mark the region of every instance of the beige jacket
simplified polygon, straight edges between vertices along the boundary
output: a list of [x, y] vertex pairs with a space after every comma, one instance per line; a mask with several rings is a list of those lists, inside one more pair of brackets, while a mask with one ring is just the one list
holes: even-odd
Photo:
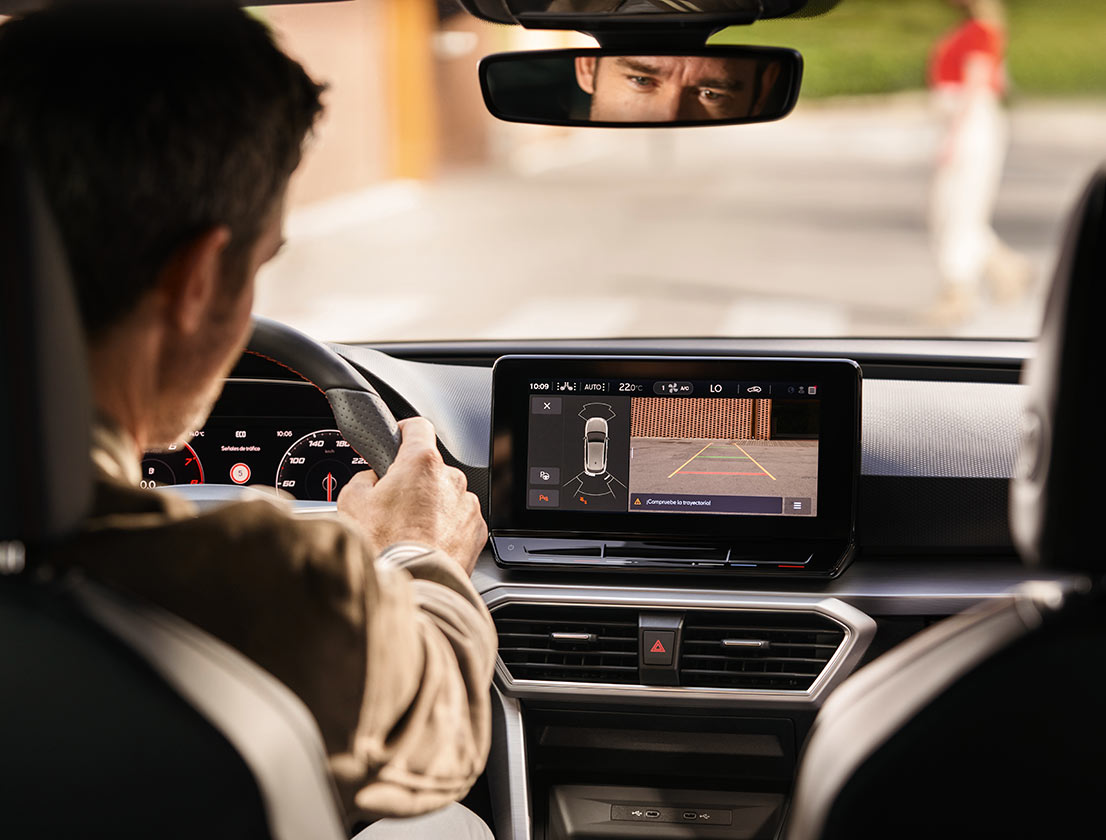
[[138, 489], [139, 463], [133, 442], [122, 432], [99, 426], [95, 433], [93, 457], [98, 473], [93, 510], [82, 532], [54, 557], [56, 565], [82, 568], [88, 575], [160, 605], [227, 642], [280, 679], [308, 705], [322, 730], [334, 776], [351, 817], [403, 816], [426, 812], [463, 796], [483, 770], [490, 744], [490, 684], [498, 640], [489, 613], [462, 568], [441, 553], [411, 544], [394, 545], [376, 558], [351, 523], [339, 519], [295, 519], [278, 500], [238, 502], [198, 516], [192, 504], [171, 494]]

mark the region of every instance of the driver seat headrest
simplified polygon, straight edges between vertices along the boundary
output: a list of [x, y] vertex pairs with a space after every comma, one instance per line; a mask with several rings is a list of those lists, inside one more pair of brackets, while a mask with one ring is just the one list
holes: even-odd
[[89, 453], [91, 412], [83, 330], [77, 312], [61, 239], [52, 219], [45, 198], [23, 155], [0, 145], [0, 275], [3, 279], [0, 306], [0, 439], [6, 448], [5, 469], [0, 472], [0, 542], [11, 546], [49, 541], [62, 537], [82, 520], [91, 499], [92, 477]]
[[1094, 174], [1071, 219], [1047, 303], [1035, 357], [1028, 363], [1023, 379], [1028, 391], [1016, 475], [1011, 488], [1010, 520], [1015, 544], [1027, 564], [1067, 570], [1106, 571], [1106, 553], [1101, 546], [1100, 509], [1095, 505], [1101, 493], [1091, 484], [1100, 481], [1097, 463], [1102, 420], [1097, 394], [1101, 363], [1096, 351], [1106, 312], [1106, 167]]

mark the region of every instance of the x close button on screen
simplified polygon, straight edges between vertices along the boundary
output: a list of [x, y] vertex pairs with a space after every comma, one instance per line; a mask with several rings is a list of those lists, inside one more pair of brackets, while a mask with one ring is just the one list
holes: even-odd
[[535, 396], [531, 398], [531, 410], [534, 414], [557, 415], [561, 414], [562, 406], [562, 397]]

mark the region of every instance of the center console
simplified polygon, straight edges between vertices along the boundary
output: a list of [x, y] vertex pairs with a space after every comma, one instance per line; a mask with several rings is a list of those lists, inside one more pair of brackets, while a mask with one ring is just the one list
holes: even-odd
[[499, 633], [497, 738], [513, 789], [501, 795], [508, 812], [526, 804], [507, 833], [528, 840], [707, 837], [743, 840], [774, 837], [783, 814], [802, 740], [822, 697], [856, 666], [872, 638], [874, 622], [855, 609], [826, 597], [739, 592], [717, 579], [743, 577], [832, 578], [853, 556], [860, 427], [860, 370], [853, 361], [801, 359], [508, 356], [497, 361], [493, 374], [490, 530], [495, 559], [516, 584], [485, 594]]
[[485, 593], [499, 636], [493, 750], [489, 765], [496, 768], [493, 790], [498, 835], [516, 840], [570, 840], [697, 837], [750, 840], [775, 837], [790, 793], [800, 748], [823, 698], [857, 667], [874, 638], [875, 624], [867, 615], [833, 598], [815, 595], [739, 592], [714, 589], [505, 583]]

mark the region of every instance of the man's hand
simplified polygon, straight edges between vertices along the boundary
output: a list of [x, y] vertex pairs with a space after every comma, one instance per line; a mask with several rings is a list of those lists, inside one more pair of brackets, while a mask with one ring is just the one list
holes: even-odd
[[442, 551], [454, 559], [470, 574], [489, 535], [476, 496], [467, 490], [467, 479], [460, 470], [445, 465], [437, 448], [434, 428], [430, 422], [419, 416], [399, 422], [402, 441], [393, 465], [381, 480], [372, 469], [357, 473], [338, 495], [338, 509], [356, 520], [378, 552], [397, 542], [416, 542]]

